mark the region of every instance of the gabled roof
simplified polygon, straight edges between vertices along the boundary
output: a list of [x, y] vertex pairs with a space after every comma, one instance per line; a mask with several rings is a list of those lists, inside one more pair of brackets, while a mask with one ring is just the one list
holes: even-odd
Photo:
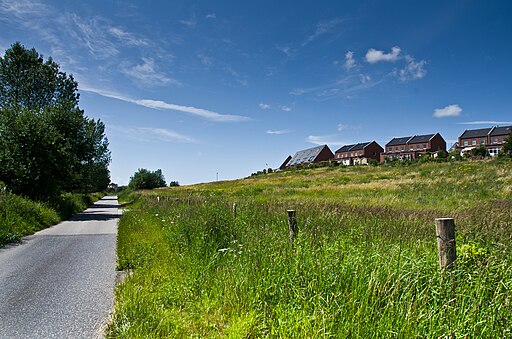
[[407, 136], [409, 137], [406, 137], [394, 138], [385, 145], [388, 146], [403, 145], [407, 144], [409, 140], [413, 138], [412, 136]]
[[486, 137], [489, 133], [491, 130], [491, 128], [482, 128], [484, 129], [480, 129], [466, 130], [465, 131], [460, 137], [461, 138], [469, 138]]
[[352, 151], [356, 151], [363, 150], [369, 145], [374, 141], [372, 141], [370, 142], [359, 143], [357, 144], [345, 145], [343, 146], [334, 153], [336, 153]]
[[492, 130], [490, 134], [491, 136], [502, 135], [510, 135], [512, 130], [512, 126], [503, 126], [501, 127], [496, 127]]
[[338, 149], [335, 153], [346, 152], [351, 150], [355, 145], [356, 144], [351, 144], [349, 145], [345, 145]]
[[351, 151], [363, 150], [372, 142], [366, 142], [364, 143], [359, 143], [355, 145], [351, 148]]
[[291, 166], [313, 162], [327, 145], [321, 145], [323, 146], [319, 146], [297, 152], [288, 163], [287, 166]]
[[436, 134], [428, 134], [426, 135], [419, 135], [415, 136], [410, 140], [407, 142], [410, 144], [426, 142], [430, 141]]
[[459, 148], [459, 144], [460, 143], [456, 142], [450, 147], [449, 151], [454, 151], [458, 149]]
[[290, 154], [281, 165], [279, 168], [280, 169], [284, 169], [288, 164], [292, 158], [292, 157]]

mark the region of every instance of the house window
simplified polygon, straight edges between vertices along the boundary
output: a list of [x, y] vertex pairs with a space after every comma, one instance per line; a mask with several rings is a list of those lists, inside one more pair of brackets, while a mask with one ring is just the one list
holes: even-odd
[[395, 151], [398, 151], [399, 149], [399, 147], [397, 145], [395, 148]]
[[473, 146], [476, 145], [476, 140], [472, 140], [472, 144]]
[[493, 141], [494, 144], [497, 144], [498, 142], [498, 138], [494, 138]]
[[411, 152], [413, 149], [414, 151], [414, 148], [412, 144], [410, 147]]
[[468, 146], [468, 140], [464, 140], [464, 146]]
[[481, 139], [480, 142], [481, 145], [485, 145], [485, 139]]
[[403, 146], [401, 146], [401, 150], [404, 151], [405, 149], [405, 147]]
[[423, 143], [423, 149], [426, 149], [427, 148], [425, 143], [424, 145]]

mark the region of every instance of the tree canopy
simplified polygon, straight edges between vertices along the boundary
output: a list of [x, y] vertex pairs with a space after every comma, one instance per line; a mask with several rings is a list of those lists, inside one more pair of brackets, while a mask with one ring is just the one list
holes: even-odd
[[79, 98], [78, 85], [73, 76], [61, 71], [59, 65], [50, 58], [46, 60], [34, 49], [27, 49], [18, 42], [10, 47], [0, 59], [0, 178], [13, 192], [33, 198], [46, 198], [62, 192], [90, 192], [105, 189], [110, 180], [108, 165], [111, 161], [108, 140], [105, 135], [105, 126], [103, 122], [86, 117], [78, 105]]
[[166, 182], [161, 170], [161, 168], [153, 172], [146, 169], [139, 169], [130, 179], [129, 188], [136, 189], [151, 189], [161, 187], [166, 187]]
[[511, 133], [508, 137], [504, 142], [503, 147], [503, 152], [504, 154], [512, 157], [512, 131]]

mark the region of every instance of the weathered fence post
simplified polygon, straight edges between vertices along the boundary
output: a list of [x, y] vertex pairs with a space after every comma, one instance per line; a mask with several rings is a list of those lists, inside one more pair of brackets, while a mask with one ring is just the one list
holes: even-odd
[[234, 202], [232, 208], [233, 212], [233, 216], [235, 220], [237, 217], [237, 206], [236, 202]]
[[294, 210], [287, 210], [288, 217], [289, 233], [289, 239], [292, 244], [297, 235], [299, 230], [298, 227], [296, 217], [296, 211]]
[[455, 230], [455, 224], [453, 218], [435, 218], [436, 227], [436, 231], [438, 248], [438, 253], [440, 268], [444, 270], [451, 268], [455, 264], [456, 258]]

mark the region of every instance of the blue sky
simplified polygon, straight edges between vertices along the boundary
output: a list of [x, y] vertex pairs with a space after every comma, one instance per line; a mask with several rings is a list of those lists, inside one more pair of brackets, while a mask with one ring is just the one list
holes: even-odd
[[18, 40], [28, 48], [34, 47], [46, 57], [50, 56], [79, 81], [80, 105], [88, 116], [105, 122], [112, 152], [111, 177], [114, 182], [124, 185], [138, 168], [162, 169], [167, 181], [176, 180], [183, 184], [213, 181], [240, 178], [266, 167], [278, 167], [285, 158], [299, 150], [327, 143], [333, 151], [345, 144], [376, 140], [382, 147], [393, 137], [440, 132], [450, 146], [465, 129], [512, 124], [511, 68], [512, 45], [511, 3], [507, 1], [241, 1], [56, 1], [0, 0], [0, 52]]

